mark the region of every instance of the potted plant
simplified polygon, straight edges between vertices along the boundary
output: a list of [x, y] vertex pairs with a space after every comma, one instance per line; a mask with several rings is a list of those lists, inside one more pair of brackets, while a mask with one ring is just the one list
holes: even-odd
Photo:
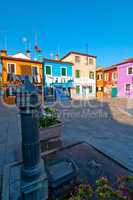
[[54, 151], [58, 150], [62, 145], [61, 138], [61, 134], [62, 124], [58, 118], [57, 111], [57, 110], [53, 108], [49, 108], [47, 107], [43, 109], [42, 108], [39, 120], [39, 134], [41, 145], [41, 150], [46, 154], [47, 154]]

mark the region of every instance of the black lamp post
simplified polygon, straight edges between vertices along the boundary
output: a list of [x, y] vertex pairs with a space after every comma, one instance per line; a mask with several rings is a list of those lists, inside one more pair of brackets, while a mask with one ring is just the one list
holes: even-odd
[[22, 152], [23, 156], [22, 175], [22, 193], [24, 197], [24, 199], [29, 200], [43, 200], [47, 198], [47, 180], [46, 175], [44, 169], [44, 164], [41, 159], [41, 155], [40, 148], [39, 139], [38, 122], [37, 109], [40, 105], [36, 87], [33, 86], [30, 82], [28, 78], [29, 77], [26, 77], [23, 85], [19, 88], [19, 92], [17, 92], [17, 105], [19, 106], [20, 110], [21, 119], [22, 141]]

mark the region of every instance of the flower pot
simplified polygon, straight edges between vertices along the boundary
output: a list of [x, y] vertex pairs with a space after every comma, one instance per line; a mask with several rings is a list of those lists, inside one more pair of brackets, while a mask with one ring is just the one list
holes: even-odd
[[58, 150], [62, 147], [61, 135], [62, 127], [62, 123], [60, 122], [56, 124], [48, 127], [42, 128], [39, 129], [39, 135], [41, 146], [41, 151], [46, 154], [48, 154]]

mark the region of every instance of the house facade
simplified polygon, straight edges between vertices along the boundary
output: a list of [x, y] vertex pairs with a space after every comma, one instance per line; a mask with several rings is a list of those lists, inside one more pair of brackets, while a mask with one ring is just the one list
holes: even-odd
[[118, 72], [118, 97], [127, 98], [131, 98], [129, 97], [133, 98], [133, 59], [129, 59], [119, 64], [117, 64]]
[[117, 67], [115, 64], [114, 66], [108, 67], [104, 69], [104, 97], [117, 97], [118, 90], [117, 85], [117, 80], [118, 76]]
[[73, 99], [88, 99], [96, 96], [96, 56], [86, 54], [77, 52], [70, 52], [61, 59], [62, 61], [69, 62], [73, 63], [73, 86], [71, 94]]
[[[28, 51], [26, 55], [22, 53], [18, 53], [14, 55], [7, 55], [7, 53], [5, 50], [1, 50], [0, 59], [1, 66], [2, 70], [2, 81], [4, 88], [5, 99], [7, 97], [8, 97], [11, 99], [15, 99], [12, 97], [14, 97], [16, 92], [16, 88], [22, 83], [25, 77], [25, 76], [29, 76], [30, 79], [32, 83], [40, 89], [41, 92], [42, 84], [42, 66], [43, 64], [41, 62], [35, 61], [30, 58], [30, 55]], [[11, 96], [12, 98], [10, 98]]]
[[70, 99], [71, 97], [71, 89], [73, 84], [72, 79], [72, 64], [73, 63], [60, 61], [58, 60], [44, 59], [44, 79], [45, 85], [44, 90], [45, 98], [48, 99], [53, 98], [51, 99], [61, 100]]
[[104, 96], [104, 69], [102, 68], [97, 68], [96, 71], [96, 97], [100, 98]]

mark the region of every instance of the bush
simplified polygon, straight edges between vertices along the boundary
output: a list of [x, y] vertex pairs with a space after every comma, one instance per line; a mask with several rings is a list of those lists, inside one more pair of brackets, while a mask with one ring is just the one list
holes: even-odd
[[48, 127], [56, 124], [59, 123], [58, 117], [57, 114], [57, 110], [55, 109], [51, 109], [47, 107], [45, 109], [41, 110], [41, 113], [39, 121], [39, 127], [42, 128]]

